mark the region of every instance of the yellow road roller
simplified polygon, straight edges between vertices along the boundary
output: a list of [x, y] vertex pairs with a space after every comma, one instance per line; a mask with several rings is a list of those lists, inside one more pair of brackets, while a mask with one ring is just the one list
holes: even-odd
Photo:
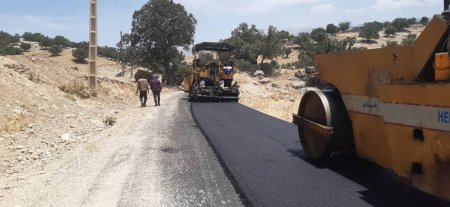
[[447, 45], [449, 41], [449, 1], [445, 1], [445, 12], [434, 17], [412, 46], [403, 46], [329, 54], [319, 54], [314, 56], [314, 65], [319, 79], [328, 83], [331, 89], [327, 90], [308, 90], [301, 100], [298, 111], [292, 118], [297, 126], [301, 144], [307, 157], [315, 161], [324, 161], [335, 155], [351, 152], [396, 173], [402, 181], [421, 190], [450, 201], [450, 59]]

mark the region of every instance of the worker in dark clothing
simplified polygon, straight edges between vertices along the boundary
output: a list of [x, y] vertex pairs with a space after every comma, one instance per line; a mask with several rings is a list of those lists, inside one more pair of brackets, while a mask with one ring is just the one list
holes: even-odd
[[137, 81], [137, 86], [136, 93], [137, 95], [139, 90], [139, 99], [141, 103], [141, 107], [146, 107], [147, 95], [149, 92], [149, 85], [147, 79], [143, 78], [142, 78]]
[[159, 80], [157, 75], [155, 74], [152, 79], [150, 85], [153, 94], [155, 105], [156, 106], [160, 106], [160, 94], [162, 89], [161, 82]]

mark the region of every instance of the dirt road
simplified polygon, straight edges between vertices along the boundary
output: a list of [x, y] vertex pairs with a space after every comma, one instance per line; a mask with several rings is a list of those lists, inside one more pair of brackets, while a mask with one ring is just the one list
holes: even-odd
[[223, 171], [213, 152], [192, 118], [188, 102], [181, 97], [186, 96], [181, 91], [163, 95], [160, 107], [139, 108], [137, 104], [120, 118], [115, 126], [104, 131], [68, 154], [58, 161], [47, 166], [45, 171], [18, 176], [13, 181], [0, 178], [0, 206], [242, 206], [241, 201]]

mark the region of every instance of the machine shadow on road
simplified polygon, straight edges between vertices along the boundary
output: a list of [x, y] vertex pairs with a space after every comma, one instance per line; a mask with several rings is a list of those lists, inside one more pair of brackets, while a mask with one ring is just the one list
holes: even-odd
[[325, 163], [316, 163], [306, 157], [304, 153], [303, 149], [288, 149], [287, 151], [293, 155], [307, 162], [317, 168], [331, 170], [340, 175], [366, 188], [366, 190], [358, 192], [363, 200], [372, 206], [386, 207], [387, 206], [405, 206], [420, 207], [424, 206], [431, 207], [450, 206], [450, 202], [438, 198], [420, 191], [400, 182], [399, 178], [394, 174], [370, 162], [357, 157], [349, 155], [333, 157], [331, 160]]

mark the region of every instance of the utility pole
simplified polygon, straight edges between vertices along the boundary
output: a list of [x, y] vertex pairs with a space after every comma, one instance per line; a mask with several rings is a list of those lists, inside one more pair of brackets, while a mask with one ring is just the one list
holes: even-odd
[[95, 89], [97, 84], [96, 81], [96, 69], [97, 47], [97, 0], [89, 0], [90, 2], [90, 21], [89, 42], [89, 60], [88, 58], [89, 66], [88, 74], [89, 80], [89, 85], [91, 90]]
[[119, 45], [119, 53], [121, 57], [121, 61], [119, 62], [121, 62], [122, 72], [122, 77], [125, 77], [125, 73], [126, 65], [125, 66], [123, 55], [124, 57], [123, 42], [123, 35], [121, 30], [120, 33], [120, 39], [118, 47]]

